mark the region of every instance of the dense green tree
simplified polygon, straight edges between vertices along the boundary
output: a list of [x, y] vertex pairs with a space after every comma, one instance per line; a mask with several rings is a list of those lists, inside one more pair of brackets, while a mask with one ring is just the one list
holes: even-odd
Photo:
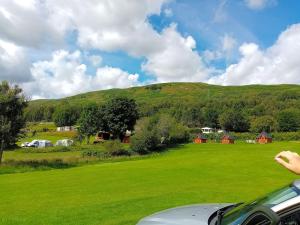
[[137, 152], [141, 154], [146, 154], [150, 152], [156, 151], [164, 147], [168, 146], [172, 144], [184, 143], [184, 142], [188, 141], [189, 137], [189, 132], [187, 127], [182, 124], [178, 122], [168, 114], [159, 114], [153, 116], [140, 119], [137, 123], [135, 127], [135, 134], [132, 139], [131, 144], [132, 149]]
[[219, 122], [218, 118], [219, 116], [219, 112], [213, 107], [208, 107], [204, 109], [204, 125], [210, 127], [215, 128], [219, 128]]
[[55, 111], [53, 115], [53, 120], [56, 125], [56, 126], [60, 127], [65, 126], [70, 126], [75, 125], [77, 120], [78, 120], [79, 116], [78, 110], [74, 107], [67, 105], [63, 106], [58, 106]]
[[279, 113], [278, 114], [277, 118], [279, 127], [279, 131], [287, 132], [288, 131], [297, 131], [300, 127], [300, 114], [299, 110], [291, 109], [286, 109], [288, 110], [284, 110]]
[[278, 124], [276, 120], [273, 116], [260, 116], [262, 117], [258, 117], [251, 120], [250, 129], [251, 132], [256, 133], [263, 132], [261, 131], [272, 132], [277, 131], [278, 127]]
[[119, 97], [112, 99], [104, 105], [104, 109], [105, 111], [104, 115], [104, 119], [106, 122], [108, 128], [107, 132], [108, 131], [112, 134], [114, 138], [118, 138], [122, 139], [124, 135], [127, 130], [133, 130], [137, 119], [138, 119], [138, 113], [137, 106], [135, 100], [122, 97]]
[[131, 139], [131, 146], [132, 150], [140, 154], [147, 154], [154, 151], [158, 150], [158, 147], [161, 142], [162, 141], [160, 136], [159, 136], [155, 125], [156, 125], [158, 121], [157, 118], [149, 117], [145, 117], [137, 121], [137, 123], [135, 127], [135, 133], [133, 137]]
[[90, 137], [94, 135], [98, 132], [107, 128], [106, 127], [104, 120], [103, 121], [104, 112], [103, 108], [99, 107], [95, 104], [90, 104], [83, 108], [80, 117], [78, 121], [79, 128], [78, 128], [80, 135], [85, 136], [87, 141], [87, 144], [89, 144]]
[[3, 81], [0, 85], [0, 143], [0, 164], [1, 162], [4, 149], [15, 144], [19, 136], [21, 130], [25, 124], [25, 120], [23, 115], [23, 111], [27, 104], [27, 102], [23, 94], [21, 89], [17, 86], [11, 87], [7, 82]]
[[187, 126], [190, 127], [201, 127], [204, 123], [204, 116], [202, 112], [200, 107], [187, 107], [182, 114], [181, 119], [182, 123]]
[[234, 110], [228, 110], [220, 115], [219, 122], [220, 120], [220, 124], [224, 130], [229, 131], [241, 132], [245, 132], [249, 130], [249, 122], [245, 115], [240, 111]]

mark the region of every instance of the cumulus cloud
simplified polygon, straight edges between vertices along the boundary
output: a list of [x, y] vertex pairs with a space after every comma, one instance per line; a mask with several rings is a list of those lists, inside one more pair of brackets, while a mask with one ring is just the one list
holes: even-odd
[[179, 81], [204, 81], [208, 75], [208, 71], [203, 64], [201, 58], [198, 53], [192, 50], [197, 46], [195, 40], [190, 36], [184, 38], [177, 32], [175, 23], [164, 30], [161, 35], [161, 40], [163, 44], [164, 48], [156, 53], [148, 56], [148, 60], [143, 66], [143, 70], [147, 72], [156, 76], [158, 82]]
[[54, 0], [50, 1], [46, 1], [46, 6], [51, 12], [49, 19], [53, 25], [60, 23], [67, 24], [78, 31], [78, 43], [81, 47], [89, 49], [94, 48], [109, 51], [123, 50], [132, 55], [137, 56], [143, 56], [152, 52], [160, 47], [159, 36], [157, 32], [152, 27], [147, 20], [148, 16], [155, 14], [160, 14], [162, 5], [168, 0], [133, 0], [129, 1], [119, 0], [114, 1], [108, 0], [97, 1], [93, 0], [82, 1], [78, 0]]
[[299, 61], [300, 55], [300, 24], [294, 24], [283, 32], [281, 34], [275, 44], [269, 48], [265, 50], [260, 49], [258, 45], [254, 43], [245, 43], [239, 47], [241, 58], [238, 63], [230, 65], [222, 75], [214, 77], [209, 80], [210, 83], [229, 85], [256, 84], [271, 84], [292, 83], [296, 83], [300, 84], [300, 65]]
[[0, 81], [3, 80], [7, 80], [18, 83], [21, 82], [26, 82], [32, 79], [29, 69], [30, 63], [29, 65], [29, 61], [27, 58], [25, 49], [16, 45], [13, 43], [5, 41], [0, 39]]
[[62, 20], [60, 23], [53, 24], [50, 18], [51, 10], [45, 6], [44, 1], [34, 0], [18, 1], [20, 0], [2, 0], [0, 7], [0, 38], [4, 40], [9, 40], [17, 45], [22, 46], [37, 48], [41, 47], [42, 45], [53, 44], [62, 44], [66, 26], [65, 27]]
[[27, 94], [31, 95], [33, 99], [42, 98], [55, 98], [68, 96], [84, 92], [115, 87], [116, 88], [123, 88], [132, 86], [137, 84], [139, 74], [131, 74], [118, 68], [106, 67], [101, 67], [97, 69], [97, 73], [93, 75], [87, 74], [87, 66], [82, 63], [82, 53], [79, 51], [70, 52], [63, 50], [58, 50], [53, 53], [51, 60], [47, 61], [39, 61], [34, 63], [31, 69], [31, 72], [34, 79], [33, 81], [23, 84], [23, 87]]
[[259, 10], [263, 9], [268, 6], [271, 6], [276, 4], [276, 0], [245, 0], [246, 5], [251, 9], [255, 10]]
[[[59, 21], [69, 19], [78, 32], [78, 43], [82, 48], [89, 49], [98, 49], [104, 51], [124, 51], [130, 55], [136, 57], [144, 57], [146, 60], [142, 67], [146, 72], [154, 76], [157, 81], [185, 81], [189, 80], [202, 81], [207, 76], [207, 72], [203, 65], [202, 60], [198, 53], [193, 50], [196, 45], [196, 41], [190, 36], [184, 37], [177, 31], [176, 26], [173, 24], [163, 30], [162, 33], [157, 32], [148, 21], [149, 16], [155, 14], [160, 14], [162, 5], [169, 0], [160, 0], [156, 1], [148, 0], [140, 0], [126, 1], [122, 0], [114, 1], [105, 0], [100, 2], [91, 0], [85, 1], [82, 6], [82, 1], [76, 0], [68, 0], [64, 1], [54, 0], [48, 3], [48, 7], [53, 9], [53, 17]], [[86, 10], [81, 10], [83, 6]]]

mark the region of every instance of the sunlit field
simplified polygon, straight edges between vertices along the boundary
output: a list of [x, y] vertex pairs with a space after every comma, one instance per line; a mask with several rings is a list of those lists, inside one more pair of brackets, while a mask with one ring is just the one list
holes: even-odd
[[[291, 182], [296, 177], [275, 163], [273, 159], [274, 155], [281, 150], [286, 149], [300, 152], [300, 143], [294, 142], [279, 142], [265, 145], [237, 143], [233, 145], [211, 144], [189, 144], [181, 146], [155, 156], [128, 161], [94, 164], [65, 169], [59, 169], [0, 175], [0, 224], [11, 225], [19, 224], [42, 225], [67, 225], [71, 224], [86, 225], [134, 225], [143, 217], [158, 211], [168, 208], [187, 204], [217, 202], [235, 202], [248, 201]], [[49, 155], [58, 153], [45, 153]]]

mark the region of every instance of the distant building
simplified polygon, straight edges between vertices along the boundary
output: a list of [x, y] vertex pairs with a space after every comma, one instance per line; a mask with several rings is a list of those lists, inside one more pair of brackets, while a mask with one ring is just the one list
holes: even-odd
[[207, 143], [207, 138], [202, 134], [198, 134], [194, 140], [194, 143], [200, 144], [203, 143]]
[[264, 132], [262, 132], [257, 136], [256, 141], [258, 143], [263, 144], [272, 143], [272, 139], [271, 135], [266, 132], [262, 131]]
[[234, 144], [234, 138], [231, 136], [227, 134], [223, 136], [221, 140], [221, 143], [224, 144]]
[[208, 127], [205, 127], [201, 128], [202, 133], [207, 134], [213, 133], [214, 132], [213, 128]]
[[59, 132], [72, 131], [76, 130], [74, 126], [65, 126], [61, 127], [57, 127], [57, 132]]

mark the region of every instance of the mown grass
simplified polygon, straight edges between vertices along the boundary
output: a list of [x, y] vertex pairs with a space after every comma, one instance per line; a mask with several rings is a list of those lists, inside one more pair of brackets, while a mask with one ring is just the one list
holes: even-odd
[[234, 145], [208, 144], [201, 145], [191, 144], [178, 147], [156, 156], [133, 161], [113, 162], [65, 169], [0, 175], [0, 224], [10, 225], [14, 224], [46, 225], [50, 224], [63, 225], [73, 224], [78, 225], [134, 225], [141, 218], [157, 211], [172, 207], [186, 204], [216, 202], [234, 202], [247, 201], [291, 182], [296, 176], [283, 169], [273, 161], [273, 157], [279, 150], [286, 149], [300, 152], [300, 144], [295, 142], [280, 142], [267, 145], [255, 145], [239, 143]]

